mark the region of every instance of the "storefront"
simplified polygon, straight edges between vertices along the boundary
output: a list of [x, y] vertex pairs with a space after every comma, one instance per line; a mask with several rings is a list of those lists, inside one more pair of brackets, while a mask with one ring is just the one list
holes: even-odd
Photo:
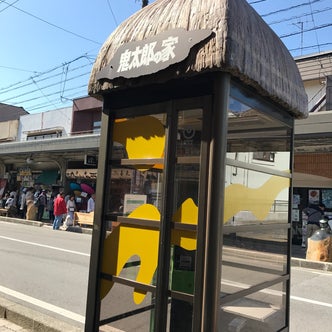
[[323, 188], [317, 187], [298, 187], [293, 189], [292, 221], [293, 235], [292, 241], [296, 244], [301, 244], [303, 247], [306, 246], [306, 234], [307, 216], [303, 213], [303, 209], [312, 206], [318, 206], [323, 203], [325, 207], [324, 213], [329, 219], [332, 218], [332, 188], [324, 187]]
[[[111, 327], [126, 331], [224, 331], [245, 329], [249, 331], [289, 331], [290, 251], [291, 235], [292, 163], [294, 118], [305, 117], [307, 101], [297, 67], [283, 44], [245, 1], [189, 0], [178, 1], [158, 0], [131, 17], [112, 34], [99, 53], [90, 78], [89, 94], [103, 98], [103, 110], [94, 220], [85, 329], [89, 332]], [[285, 212], [277, 213], [273, 208], [276, 201], [284, 201], [287, 207]]]

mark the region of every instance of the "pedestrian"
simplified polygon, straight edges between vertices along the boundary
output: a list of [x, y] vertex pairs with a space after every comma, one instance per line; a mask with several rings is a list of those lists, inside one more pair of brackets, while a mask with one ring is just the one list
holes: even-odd
[[29, 220], [35, 220], [36, 218], [37, 213], [37, 209], [34, 203], [34, 190], [31, 186], [27, 191], [25, 195], [26, 205], [26, 219]]
[[55, 195], [51, 194], [50, 198], [47, 203], [47, 208], [49, 215], [49, 219], [53, 225], [53, 223], [55, 218], [54, 215], [54, 196]]
[[10, 195], [7, 199], [5, 204], [5, 208], [8, 209], [13, 206], [14, 206], [14, 195]]
[[27, 188], [23, 188], [22, 192], [20, 196], [20, 217], [23, 219], [27, 218], [26, 217], [27, 207], [26, 200], [26, 196]]
[[53, 228], [54, 230], [58, 230], [61, 224], [63, 217], [63, 215], [65, 215], [67, 211], [66, 204], [64, 199], [65, 195], [64, 192], [60, 192], [54, 201], [54, 216], [55, 216], [53, 224]]
[[5, 208], [6, 207], [6, 203], [9, 197], [10, 197], [9, 193], [5, 193], [3, 197], [2, 198], [2, 208]]
[[10, 191], [10, 196], [13, 197], [13, 204], [11, 205], [16, 206], [17, 206], [17, 190], [18, 189], [14, 188]]
[[319, 222], [324, 216], [325, 205], [321, 203], [322, 204], [316, 205], [311, 205], [304, 209], [303, 208], [303, 212], [307, 215], [308, 218], [306, 232], [306, 247], [307, 245], [307, 241], [315, 232], [316, 231], [320, 229], [320, 224]]
[[94, 211], [95, 205], [95, 194], [92, 194], [87, 203], [87, 212], [89, 213]]
[[47, 205], [47, 201], [46, 190], [42, 190], [40, 194], [37, 198], [37, 221], [42, 221], [43, 216], [45, 208]]
[[67, 213], [70, 217], [73, 222], [74, 218], [74, 214], [76, 210], [75, 196], [74, 195], [70, 195], [69, 201], [68, 199], [66, 206], [67, 208]]

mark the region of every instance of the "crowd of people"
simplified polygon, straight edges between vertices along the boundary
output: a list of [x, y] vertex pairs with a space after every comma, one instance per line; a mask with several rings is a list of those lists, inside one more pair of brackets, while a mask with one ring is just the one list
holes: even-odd
[[[15, 217], [24, 219], [42, 221], [45, 217], [47, 211], [47, 217], [55, 230], [59, 229], [62, 224], [67, 227], [74, 224], [74, 215], [76, 210], [77, 212], [79, 207], [75, 199], [75, 195], [71, 193], [66, 194], [62, 191], [58, 193], [48, 193], [46, 189], [34, 190], [34, 188], [24, 188], [20, 191], [16, 191], [14, 190], [5, 192], [1, 199], [1, 207], [7, 210], [8, 217]], [[92, 194], [87, 201], [86, 206], [86, 211], [90, 212], [94, 211], [95, 194]]]

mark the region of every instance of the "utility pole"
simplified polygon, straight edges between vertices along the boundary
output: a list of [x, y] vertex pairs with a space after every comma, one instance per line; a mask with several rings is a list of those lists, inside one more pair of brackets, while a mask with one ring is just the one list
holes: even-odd
[[294, 25], [300, 28], [301, 32], [301, 56], [303, 52], [303, 23], [305, 22], [300, 21], [295, 24]]

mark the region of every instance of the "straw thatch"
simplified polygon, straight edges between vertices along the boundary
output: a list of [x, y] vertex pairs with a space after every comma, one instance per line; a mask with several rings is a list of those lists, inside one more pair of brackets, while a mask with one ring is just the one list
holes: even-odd
[[[245, 0], [158, 0], [139, 11], [124, 22], [111, 34], [102, 47], [92, 70], [89, 85], [89, 94], [97, 96], [114, 87], [125, 87], [143, 85], [152, 81], [161, 82], [180, 77], [184, 77], [210, 71], [226, 71], [246, 84], [256, 89], [259, 94], [269, 98], [290, 110], [296, 117], [307, 117], [307, 97], [304, 90], [302, 81], [295, 62], [284, 45], [277, 36]], [[121, 44], [145, 39], [174, 28], [185, 28], [186, 30], [211, 29], [214, 33], [210, 39], [192, 48], [188, 57], [180, 63], [158, 73], [150, 75], [148, 80], [144, 77], [133, 79], [115, 79], [111, 81], [98, 82], [95, 75], [108, 64]]]

